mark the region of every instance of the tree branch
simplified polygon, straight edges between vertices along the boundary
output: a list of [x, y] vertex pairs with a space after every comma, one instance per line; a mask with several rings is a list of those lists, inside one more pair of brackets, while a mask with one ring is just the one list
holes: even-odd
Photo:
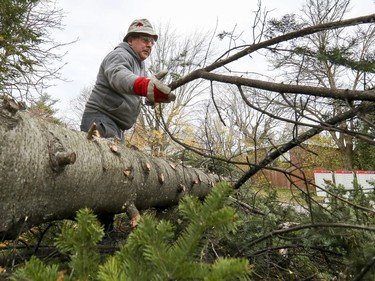
[[297, 85], [290, 85], [282, 83], [276, 83], [268, 81], [264, 81], [240, 77], [231, 76], [207, 72], [200, 69], [198, 72], [199, 77], [212, 81], [216, 81], [230, 84], [246, 86], [269, 91], [296, 94], [304, 94], [312, 96], [316, 96], [335, 99], [344, 100], [375, 101], [375, 91], [373, 90], [362, 91], [345, 89], [336, 89], [320, 87]]
[[316, 33], [321, 31], [346, 27], [352, 26], [354, 25], [371, 23], [375, 22], [375, 14], [370, 14], [370, 15], [343, 20], [327, 23], [320, 24], [313, 26], [307, 27], [303, 29], [285, 34], [259, 43], [257, 44], [253, 44], [235, 54], [224, 59], [218, 61], [202, 69], [198, 69], [183, 77], [173, 82], [169, 85], [171, 88], [173, 90], [181, 86], [198, 78], [201, 78], [201, 72], [210, 72], [225, 65], [237, 60], [250, 54], [258, 50], [286, 41], [296, 38]]

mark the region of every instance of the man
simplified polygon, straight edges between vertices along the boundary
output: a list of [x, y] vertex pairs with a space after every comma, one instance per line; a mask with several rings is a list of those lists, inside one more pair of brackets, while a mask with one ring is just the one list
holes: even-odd
[[[100, 66], [95, 85], [85, 107], [81, 123], [81, 130], [87, 132], [94, 122], [101, 137], [107, 138], [116, 137], [123, 141], [123, 132], [133, 126], [140, 112], [141, 104], [141, 97], [146, 97], [147, 101], [152, 104], [157, 103], [167, 103], [175, 100], [175, 96], [169, 87], [153, 77], [146, 77], [144, 60], [149, 57], [153, 46], [158, 37], [148, 19], [137, 19], [132, 22], [122, 42], [104, 58]], [[113, 214], [101, 214], [97, 217], [104, 225], [106, 231], [113, 229]]]
[[141, 96], [145, 97], [151, 104], [156, 103], [168, 103], [175, 100], [175, 96], [169, 87], [153, 77], [146, 77], [144, 60], [149, 57], [153, 46], [157, 40], [158, 36], [150, 23], [147, 19], [137, 19], [132, 22], [122, 42], [104, 58], [100, 66], [96, 82], [85, 108], [82, 119], [81, 126], [81, 130], [87, 132], [93, 123], [96, 123], [100, 136], [105, 138], [116, 137], [123, 139], [123, 131], [131, 128], [134, 124], [140, 112], [141, 102]]

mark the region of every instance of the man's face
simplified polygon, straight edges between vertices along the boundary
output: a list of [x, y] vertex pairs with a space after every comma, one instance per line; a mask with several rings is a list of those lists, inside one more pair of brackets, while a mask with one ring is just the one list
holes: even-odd
[[154, 39], [152, 36], [145, 34], [138, 34], [140, 35], [130, 37], [128, 41], [129, 44], [134, 50], [142, 61], [146, 59], [150, 54], [154, 43]]

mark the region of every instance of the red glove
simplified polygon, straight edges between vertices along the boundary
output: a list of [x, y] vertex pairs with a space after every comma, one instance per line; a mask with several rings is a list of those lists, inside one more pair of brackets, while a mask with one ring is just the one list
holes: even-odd
[[141, 96], [145, 96], [152, 103], [168, 103], [175, 100], [176, 96], [172, 93], [169, 87], [158, 80], [154, 78], [146, 77], [140, 77], [135, 80], [134, 85], [134, 91], [137, 95]]

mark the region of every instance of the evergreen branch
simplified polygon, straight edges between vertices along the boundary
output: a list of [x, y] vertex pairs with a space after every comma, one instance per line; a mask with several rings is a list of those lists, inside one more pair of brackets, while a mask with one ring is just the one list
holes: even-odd
[[212, 270], [209, 275], [205, 277], [205, 280], [210, 280], [214, 281], [219, 280], [250, 280], [248, 276], [249, 270], [248, 261], [244, 258], [239, 260], [239, 259], [235, 260], [233, 259], [219, 258], [213, 265]]
[[345, 66], [353, 70], [364, 72], [373, 73], [375, 73], [375, 61], [365, 60], [361, 60], [359, 61], [351, 59], [348, 57], [343, 56], [343, 54], [339, 53], [337, 52], [339, 51], [333, 50], [335, 51], [327, 52], [323, 53], [317, 56], [319, 60], [327, 60], [334, 64], [339, 65]]
[[24, 266], [16, 271], [10, 278], [11, 281], [33, 280], [54, 281], [58, 280], [61, 275], [58, 269], [58, 265], [50, 265], [46, 266], [42, 261], [35, 257], [31, 257], [31, 259], [26, 262]]
[[73, 224], [67, 221], [63, 227], [62, 231], [55, 244], [60, 251], [70, 255], [70, 276], [65, 276], [65, 272], [59, 272], [57, 265], [49, 266], [34, 257], [13, 275], [11, 280], [95, 280], [159, 280], [248, 280], [250, 268], [247, 259], [219, 259], [213, 264], [202, 262], [196, 254], [202, 252], [204, 235], [213, 230], [230, 231], [236, 228], [236, 214], [234, 209], [227, 206], [228, 195], [233, 191], [229, 184], [223, 183], [214, 187], [203, 203], [192, 197], [185, 197], [180, 208], [189, 222], [187, 227], [173, 243], [175, 227], [169, 222], [165, 221], [158, 222], [152, 215], [144, 215], [137, 227], [129, 236], [126, 242], [114, 256], [110, 257], [105, 264], [99, 266], [100, 260], [96, 244], [102, 239], [103, 229], [90, 209], [78, 210], [76, 219], [77, 223]]
[[229, 194], [231, 190], [227, 184], [222, 183], [217, 185], [205, 199], [203, 204], [197, 204], [197, 199], [187, 198], [183, 199], [178, 208], [187, 216], [190, 221], [189, 225], [182, 235], [178, 239], [175, 243], [176, 247], [171, 248], [175, 255], [180, 256], [192, 255], [194, 250], [200, 241], [196, 239], [198, 233], [200, 237], [205, 232], [215, 226], [219, 228], [227, 230], [236, 228], [233, 224], [234, 210], [232, 209], [224, 208], [225, 202], [227, 202]]
[[70, 255], [70, 260], [71, 268], [74, 269], [74, 275], [77, 276], [79, 280], [86, 280], [93, 276], [95, 276], [97, 271], [100, 258], [96, 245], [102, 238], [104, 234], [103, 227], [100, 225], [92, 211], [88, 209], [82, 209], [77, 212], [77, 224], [75, 228], [66, 223], [63, 227], [62, 231], [55, 244], [59, 250]]
[[[215, 186], [202, 204], [196, 197], [184, 197], [179, 204], [179, 209], [189, 224], [174, 241], [174, 227], [168, 222], [162, 221], [158, 222], [152, 215], [143, 215], [137, 227], [129, 236], [126, 244], [99, 269], [99, 280], [135, 280], [140, 281], [147, 280], [239, 280], [234, 278], [247, 278], [249, 269], [247, 259], [228, 259], [212, 264], [201, 262], [198, 254], [201, 254], [204, 243], [204, 235], [213, 230], [229, 231], [234, 229], [236, 219], [235, 210], [225, 205], [228, 197], [233, 190], [228, 184], [223, 183]], [[234, 277], [232, 279], [224, 277], [229, 274]], [[209, 275], [215, 277], [210, 279]]]

